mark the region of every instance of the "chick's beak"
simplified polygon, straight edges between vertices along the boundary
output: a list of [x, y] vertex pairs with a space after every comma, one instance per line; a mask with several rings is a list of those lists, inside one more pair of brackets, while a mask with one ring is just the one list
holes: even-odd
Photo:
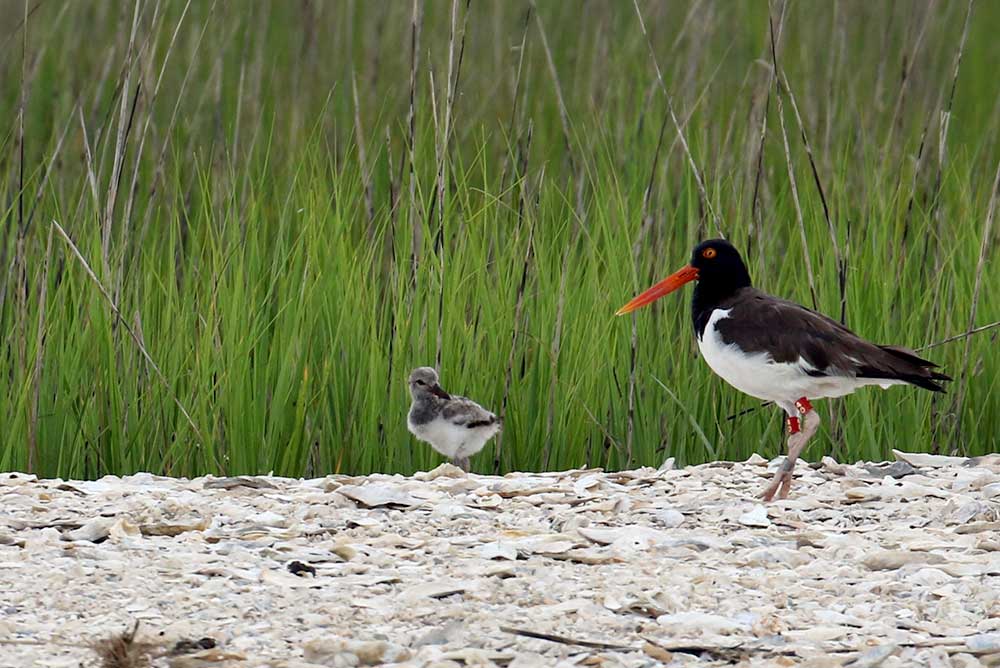
[[450, 400], [451, 396], [438, 384], [434, 383], [430, 388], [431, 393], [438, 397], [446, 400]]

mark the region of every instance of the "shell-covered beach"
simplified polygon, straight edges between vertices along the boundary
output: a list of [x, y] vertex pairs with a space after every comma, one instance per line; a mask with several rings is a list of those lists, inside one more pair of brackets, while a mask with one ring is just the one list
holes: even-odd
[[420, 666], [884, 665], [968, 666], [1000, 664], [1000, 456], [967, 459], [897, 453], [897, 462], [843, 465], [828, 459], [799, 469], [792, 498], [762, 506], [755, 497], [777, 465], [755, 456], [745, 463], [720, 462], [681, 469], [665, 466], [612, 473], [590, 470], [484, 476], [464, 473], [448, 464], [410, 477], [380, 475], [302, 480], [271, 477], [172, 479], [145, 474], [88, 481], [41, 480], [18, 473], [0, 474], [0, 666], [99, 666], [92, 644], [138, 628], [134, 643], [156, 666], [343, 666], [392, 664]]

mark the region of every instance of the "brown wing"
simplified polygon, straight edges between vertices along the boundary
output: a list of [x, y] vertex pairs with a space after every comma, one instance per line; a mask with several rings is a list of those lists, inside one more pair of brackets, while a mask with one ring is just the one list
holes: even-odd
[[773, 297], [753, 288], [745, 288], [718, 307], [731, 309], [729, 317], [718, 321], [715, 326], [724, 342], [736, 344], [748, 353], [768, 352], [776, 362], [796, 363], [801, 359], [807, 363], [806, 372], [815, 376], [842, 376], [864, 378], [901, 380], [934, 391], [944, 391], [934, 380], [951, 380], [946, 375], [931, 371], [936, 365], [917, 356], [913, 351], [895, 346], [882, 346], [866, 341], [838, 322], [824, 315], [789, 301]]

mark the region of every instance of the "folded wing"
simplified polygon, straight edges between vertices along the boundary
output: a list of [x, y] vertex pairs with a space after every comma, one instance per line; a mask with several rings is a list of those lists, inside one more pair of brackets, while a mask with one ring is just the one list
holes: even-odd
[[442, 417], [456, 426], [462, 426], [471, 429], [499, 424], [500, 418], [473, 401], [464, 397], [453, 396], [452, 400], [443, 408]]
[[945, 390], [937, 381], [952, 380], [948, 376], [933, 370], [937, 365], [916, 355], [914, 351], [898, 346], [883, 346], [866, 341], [838, 322], [824, 315], [789, 301], [776, 298], [752, 288], [744, 288], [731, 301], [718, 306], [730, 309], [730, 317], [717, 321], [716, 328], [725, 343], [734, 343], [747, 353], [767, 352], [775, 362], [800, 363], [808, 375], [818, 377], [830, 376], [903, 381], [929, 390], [941, 392]]

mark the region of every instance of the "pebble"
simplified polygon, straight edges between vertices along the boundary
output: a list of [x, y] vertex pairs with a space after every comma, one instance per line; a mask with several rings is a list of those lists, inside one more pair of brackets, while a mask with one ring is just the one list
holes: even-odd
[[750, 511], [741, 515], [738, 520], [743, 526], [766, 528], [772, 525], [769, 518], [765, 507], [758, 504]]
[[966, 639], [966, 647], [970, 652], [979, 653], [1000, 653], [1000, 633], [986, 633], [972, 636]]

